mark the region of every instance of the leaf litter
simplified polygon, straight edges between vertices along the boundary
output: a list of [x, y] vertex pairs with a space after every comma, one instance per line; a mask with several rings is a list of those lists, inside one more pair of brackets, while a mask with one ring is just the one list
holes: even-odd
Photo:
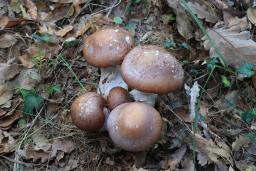
[[[181, 1], [134, 1], [129, 6], [125, 0], [119, 3], [115, 1], [53, 0], [43, 2], [29, 0], [21, 1], [13, 0], [0, 7], [4, 15], [0, 17], [0, 61], [0, 153], [11, 160], [1, 157], [0, 162], [10, 168], [26, 168], [28, 163], [38, 170], [174, 170], [180, 169], [185, 170], [255, 170], [255, 136], [255, 62], [255, 43], [254, 16], [255, 10], [244, 1], [241, 4], [214, 0], [207, 1], [197, 0], [188, 0], [186, 4], [192, 11], [187, 10]], [[157, 144], [148, 151], [138, 155], [117, 149], [111, 142], [105, 132], [91, 134], [80, 131], [72, 124], [69, 112], [70, 103], [78, 94], [99, 89], [108, 89], [102, 80], [99, 85], [100, 73], [97, 68], [88, 65], [81, 54], [83, 40], [95, 31], [105, 27], [118, 26], [126, 28], [133, 34], [137, 44], [152, 44], [163, 46], [176, 55], [183, 65], [186, 72], [186, 82], [188, 92], [184, 88], [178, 92], [157, 97], [156, 107], [160, 112], [165, 123], [161, 138]], [[223, 67], [217, 57], [222, 54], [227, 65]], [[14, 162], [23, 162], [23, 166]], [[210, 39], [205, 34], [209, 35]]]

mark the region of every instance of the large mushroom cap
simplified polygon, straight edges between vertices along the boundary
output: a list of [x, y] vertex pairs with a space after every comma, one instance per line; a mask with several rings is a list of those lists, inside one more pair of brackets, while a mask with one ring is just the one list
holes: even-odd
[[123, 29], [119, 28], [108, 28], [96, 32], [88, 37], [85, 41], [85, 46], [83, 50], [83, 54], [87, 62], [91, 65], [98, 67], [107, 67], [114, 66], [120, 64], [123, 60], [124, 57], [128, 52], [134, 45], [134, 41], [130, 33], [127, 31]]
[[96, 131], [103, 127], [105, 117], [104, 114], [103, 110], [104, 104], [104, 100], [100, 95], [95, 92], [89, 92], [87, 93], [82, 95], [76, 98], [74, 102], [72, 103], [70, 113], [71, 113], [71, 117], [73, 122], [79, 129], [87, 131]]
[[181, 65], [174, 56], [164, 49], [160, 47], [152, 45], [146, 45], [144, 46], [139, 46], [132, 49], [126, 56], [121, 66], [121, 74], [125, 82], [131, 87], [144, 92], [151, 93], [167, 93], [172, 92], [178, 89], [182, 86], [183, 82], [184, 72]]
[[131, 102], [129, 103], [125, 103], [118, 106], [112, 110], [107, 121], [107, 129], [112, 140], [117, 146], [125, 150], [135, 152], [139, 151], [143, 151], [151, 147], [160, 137], [162, 126], [162, 120], [160, 115], [157, 110], [150, 106], [146, 104], [138, 102]]

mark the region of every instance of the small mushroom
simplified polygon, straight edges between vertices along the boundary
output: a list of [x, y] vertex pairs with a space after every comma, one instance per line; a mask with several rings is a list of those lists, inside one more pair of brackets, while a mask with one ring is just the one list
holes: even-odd
[[122, 62], [125, 56], [134, 46], [134, 40], [131, 34], [127, 31], [121, 28], [105, 28], [107, 29], [100, 30], [91, 35], [85, 40], [85, 44], [83, 50], [83, 54], [87, 62], [91, 65], [101, 68], [101, 76], [99, 86], [97, 90], [104, 98], [106, 98], [110, 90], [114, 87], [120, 86], [126, 89], [128, 88], [127, 84], [123, 80], [120, 74], [120, 68], [119, 66]]
[[137, 102], [132, 102], [128, 103], [125, 103], [118, 106], [112, 110], [107, 121], [107, 129], [110, 136], [115, 145], [125, 150], [135, 152], [142, 151], [146, 150], [156, 143], [156, 142], [160, 137], [162, 126], [162, 120], [160, 115], [158, 111], [151, 106], [143, 103]]
[[114, 109], [114, 108], [123, 103], [129, 102], [129, 94], [127, 90], [121, 87], [115, 87], [111, 89], [108, 95], [107, 100], [107, 104], [110, 110]]
[[103, 110], [104, 106], [104, 100], [100, 95], [95, 92], [89, 92], [80, 96], [75, 99], [71, 106], [71, 111], [70, 109], [71, 117], [73, 122], [79, 129], [90, 132], [96, 131], [103, 127], [105, 118]]
[[[160, 94], [173, 92], [181, 88], [183, 84], [184, 74], [184, 70], [183, 72], [182, 66], [175, 57], [163, 48], [153, 45], [147, 45], [143, 46], [138, 46], [132, 49], [126, 56], [121, 66], [121, 75], [124, 80], [128, 85], [130, 87], [140, 91], [144, 93], [141, 97], [145, 99], [145, 95], [152, 96], [152, 93], [156, 94]], [[133, 98], [139, 99], [138, 91], [136, 93], [134, 93], [138, 96]], [[151, 94], [144, 94], [149, 93]]]

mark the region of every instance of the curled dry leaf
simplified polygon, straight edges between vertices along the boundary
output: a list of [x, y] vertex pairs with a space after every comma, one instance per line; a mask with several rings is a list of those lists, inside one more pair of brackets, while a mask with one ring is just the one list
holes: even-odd
[[[209, 36], [213, 39], [217, 47], [223, 55], [226, 63], [231, 66], [239, 68], [238, 67], [246, 63], [248, 64], [252, 64], [256, 67], [256, 60], [255, 56], [256, 52], [256, 42], [251, 39], [251, 34], [249, 31], [235, 32], [230, 31], [226, 29], [220, 28], [219, 29], [215, 29], [209, 30], [208, 31]], [[219, 56], [216, 53], [215, 49], [210, 45], [209, 40], [207, 40], [205, 36], [204, 39], [204, 45], [205, 49], [210, 50], [210, 56], [213, 57]]]
[[0, 28], [9, 28], [17, 25], [23, 22], [24, 21], [28, 21], [28, 20], [21, 18], [15, 18], [7, 16], [0, 16]]
[[1, 85], [0, 86], [0, 105], [3, 105], [11, 99], [13, 95], [13, 90], [9, 88], [7, 84], [3, 84]]
[[14, 45], [17, 41], [17, 40], [13, 34], [6, 33], [6, 34], [1, 35], [0, 38], [0, 48], [8, 48]]
[[15, 148], [16, 142], [13, 136], [9, 133], [0, 129], [0, 154], [9, 153], [15, 151]]
[[0, 127], [2, 130], [6, 130], [10, 128], [14, 122], [20, 118], [21, 116], [20, 112], [16, 111], [11, 115], [7, 116], [4, 116], [4, 117], [0, 119]]

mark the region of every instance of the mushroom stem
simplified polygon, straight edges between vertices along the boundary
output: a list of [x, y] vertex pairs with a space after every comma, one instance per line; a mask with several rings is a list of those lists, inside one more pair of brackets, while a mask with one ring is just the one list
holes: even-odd
[[115, 87], [121, 87], [127, 90], [128, 89], [128, 85], [125, 83], [121, 76], [120, 71], [120, 66], [117, 66], [113, 67], [101, 68], [101, 75], [99, 83], [97, 90], [97, 92], [103, 96], [106, 100], [110, 90]]
[[156, 94], [151, 93], [147, 93], [134, 89], [133, 90], [129, 92], [132, 97], [133, 97], [135, 101], [140, 102], [146, 103], [152, 106], [154, 106], [158, 95]]

